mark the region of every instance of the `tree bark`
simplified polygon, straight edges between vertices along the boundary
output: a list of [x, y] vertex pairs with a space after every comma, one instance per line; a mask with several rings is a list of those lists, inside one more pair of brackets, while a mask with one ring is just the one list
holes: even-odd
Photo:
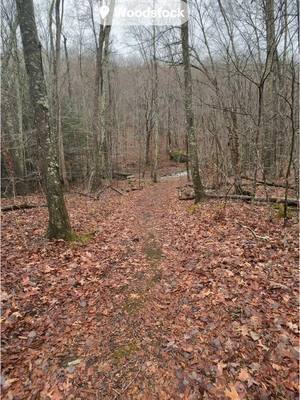
[[228, 128], [229, 136], [229, 145], [230, 149], [231, 161], [232, 166], [234, 175], [234, 184], [235, 194], [240, 195], [244, 193], [242, 188], [241, 171], [239, 151], [239, 145], [237, 125], [237, 117], [233, 110], [230, 113], [231, 119], [231, 123]]
[[69, 218], [64, 199], [62, 183], [60, 179], [57, 149], [57, 138], [54, 131], [50, 125], [48, 100], [43, 70], [41, 47], [38, 37], [33, 4], [33, 0], [17, 0], [17, 8], [23, 46], [25, 64], [29, 82], [30, 92], [34, 113], [34, 128], [38, 143], [39, 164], [39, 168], [45, 188], [49, 215], [48, 229], [47, 234], [49, 239], [69, 239], [72, 233]]
[[[53, 92], [53, 113], [54, 125], [57, 133], [58, 141], [58, 151], [60, 174], [64, 184], [64, 188], [67, 190], [69, 186], [65, 162], [63, 133], [62, 128], [62, 118], [60, 90], [60, 81], [61, 59], [61, 50], [62, 22], [64, 7], [64, 0], [54, 0], [53, 5], [51, 5], [49, 18], [50, 20], [49, 26], [52, 57], [52, 70]], [[55, 41], [53, 37], [52, 21], [53, 15], [52, 16], [53, 10], [55, 17]]]
[[266, 0], [265, 5], [265, 21], [267, 50], [267, 69], [270, 73], [266, 80], [265, 89], [265, 108], [266, 112], [264, 116], [265, 121], [264, 125], [265, 131], [263, 159], [264, 165], [264, 172], [266, 177], [274, 177], [276, 172], [277, 145], [278, 129], [278, 93], [279, 71], [279, 66], [277, 46], [275, 34], [274, 0]]
[[[184, 70], [184, 98], [186, 122], [187, 138], [189, 153], [189, 159], [191, 174], [195, 192], [195, 203], [197, 203], [204, 199], [205, 194], [199, 170], [199, 163], [194, 122], [193, 102], [192, 81], [189, 47], [189, 26], [187, 21], [181, 25], [181, 32], [182, 54]], [[184, 2], [186, 7], [187, 0], [182, 1]]]
[[101, 76], [102, 80], [100, 86], [101, 87], [100, 94], [100, 149], [101, 169], [105, 177], [110, 180], [112, 179], [112, 168], [111, 135], [110, 127], [111, 123], [111, 111], [112, 107], [111, 100], [111, 84], [110, 80], [109, 59], [109, 41], [111, 26], [106, 26], [104, 30], [104, 44], [102, 62], [102, 74]]
[[72, 86], [71, 81], [70, 64], [68, 50], [67, 43], [67, 39], [65, 35], [63, 35], [64, 49], [65, 56], [66, 62], [67, 73], [68, 85], [68, 94], [70, 99], [72, 99]]
[[[103, 152], [105, 144], [105, 131], [106, 109], [105, 105], [106, 101], [105, 90], [107, 90], [107, 75], [105, 72], [108, 54], [108, 47], [111, 28], [111, 25], [104, 25], [101, 23], [98, 35], [97, 36], [94, 20], [94, 13], [92, 3], [90, 3], [91, 11], [91, 16], [93, 27], [93, 31], [96, 48], [96, 63], [95, 82], [93, 106], [92, 128], [93, 134], [93, 147], [92, 156], [93, 162], [91, 174], [89, 181], [88, 191], [92, 191], [93, 187], [101, 186], [102, 170], [104, 156]], [[110, 3], [110, 9], [108, 18], [111, 19], [114, 11], [114, 0]]]
[[152, 71], [152, 75], [153, 97], [153, 109], [154, 113], [153, 118], [153, 152], [152, 169], [151, 173], [153, 182], [157, 183], [159, 179], [158, 176], [158, 168], [159, 146], [159, 111], [158, 88], [158, 67], [156, 51], [156, 28], [157, 27], [153, 26], [152, 40], [153, 44], [153, 50]]

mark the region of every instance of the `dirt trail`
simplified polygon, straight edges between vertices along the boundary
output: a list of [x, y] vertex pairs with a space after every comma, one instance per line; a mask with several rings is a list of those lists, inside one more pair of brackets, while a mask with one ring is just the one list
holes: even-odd
[[[101, 355], [104, 371], [107, 367], [107, 374], [102, 375], [101, 390], [101, 398], [146, 399], [181, 398], [180, 393], [176, 395], [178, 380], [175, 375], [176, 370], [170, 370], [166, 360], [172, 327], [178, 316], [172, 312], [165, 318], [167, 309], [176, 310], [174, 306], [176, 298], [170, 289], [175, 285], [175, 280], [170, 270], [166, 275], [164, 270], [170, 262], [174, 262], [176, 258], [170, 250], [171, 242], [169, 235], [172, 223], [171, 206], [177, 198], [176, 186], [180, 183], [178, 179], [171, 179], [168, 183], [162, 182], [121, 200], [120, 228], [121, 232], [120, 243], [126, 236], [127, 243], [133, 241], [135, 245], [130, 256], [129, 264], [125, 272], [127, 285], [124, 289], [124, 276], [118, 276], [118, 271], [108, 272], [108, 279], [117, 281], [122, 283], [121, 295], [119, 295], [119, 285], [116, 291], [110, 288], [106, 301], [112, 303], [113, 309], [106, 318], [106, 336], [110, 340], [103, 346], [107, 349], [106, 356]], [[107, 224], [114, 223], [116, 217], [112, 214], [112, 221]], [[174, 387], [170, 387], [170, 379]]]
[[[66, 398], [73, 393], [83, 399], [142, 398], [154, 398], [157, 389], [152, 374], [145, 374], [145, 369], [151, 370], [151, 360], [159, 356], [163, 340], [162, 323], [154, 305], [156, 289], [162, 278], [161, 264], [164, 257], [164, 231], [169, 211], [170, 202], [175, 198], [177, 181], [173, 179], [166, 190], [166, 185], [162, 183], [116, 200], [115, 208], [105, 219], [93, 240], [82, 248], [69, 248], [62, 246], [58, 262], [49, 264], [49, 259], [55, 255], [51, 253], [46, 255], [46, 273], [32, 269], [34, 262], [45, 250], [43, 242], [28, 250], [28, 241], [23, 242], [29, 254], [23, 253], [22, 263], [27, 266], [23, 283], [25, 287], [25, 297], [35, 300], [18, 305], [18, 312], [26, 324], [18, 330], [5, 342], [4, 357], [7, 365], [16, 359], [17, 374], [24, 376], [19, 380], [11, 377], [12, 370], [8, 367], [4, 375], [9, 387], [10, 378], [19, 382], [20, 398]], [[21, 343], [12, 344], [10, 340], [26, 339], [27, 333], [29, 338], [28, 348]], [[94, 216], [97, 211], [97, 204], [90, 202]], [[39, 331], [39, 321], [44, 324], [43, 331]], [[30, 293], [33, 285], [37, 292]], [[39, 378], [47, 375], [46, 382]], [[8, 390], [8, 399], [13, 392]], [[40, 290], [44, 296], [38, 297]], [[128, 383], [135, 376], [134, 382]], [[33, 248], [37, 254], [32, 255]], [[26, 359], [30, 364], [28, 368]]]
[[[108, 195], [98, 202], [72, 195], [68, 196], [68, 205], [75, 231], [94, 230], [94, 235], [82, 235], [82, 243], [47, 242], [42, 236], [47, 216], [45, 210], [9, 213], [3, 217], [2, 272], [4, 299], [2, 335], [3, 345], [2, 350], [4, 399], [78, 400], [111, 399], [138, 400], [221, 399], [296, 399], [297, 369], [296, 341], [297, 263], [297, 228], [294, 224], [283, 232], [281, 225], [263, 206], [228, 203], [224, 211], [220, 202], [212, 201], [196, 207], [190, 202], [178, 202], [176, 188], [183, 178], [172, 178], [124, 196]], [[251, 225], [259, 235], [269, 237], [268, 241], [256, 240], [247, 229], [242, 230], [236, 221]], [[254, 225], [259, 214], [260, 225]]]
[[[137, 243], [135, 250], [132, 255], [132, 262], [130, 266], [130, 274], [128, 286], [123, 293], [124, 302], [123, 307], [125, 311], [123, 318], [119, 320], [118, 331], [122, 332], [119, 343], [116, 337], [115, 348], [112, 352], [113, 356], [117, 353], [118, 362], [122, 367], [114, 382], [115, 387], [111, 389], [117, 392], [116, 398], [141, 399], [163, 398], [164, 389], [166, 398], [170, 398], [170, 389], [168, 382], [163, 390], [165, 373], [170, 374], [161, 353], [168, 342], [168, 336], [173, 319], [164, 321], [164, 309], [171, 304], [170, 291], [169, 296], [164, 293], [164, 303], [160, 302], [160, 295], [164, 285], [163, 266], [166, 262], [167, 256], [164, 250], [170, 217], [170, 206], [176, 197], [176, 187], [178, 180], [173, 179], [167, 185], [160, 183], [146, 190], [139, 192], [125, 200], [122, 204], [123, 213], [125, 217], [124, 226], [130, 227], [130, 234]], [[104, 392], [108, 391], [107, 398], [111, 398], [110, 388], [112, 376], [110, 372], [102, 397], [106, 398]], [[114, 320], [107, 324], [115, 327]], [[122, 309], [122, 305], [118, 304], [116, 308]], [[176, 398], [174, 392], [172, 398]]]

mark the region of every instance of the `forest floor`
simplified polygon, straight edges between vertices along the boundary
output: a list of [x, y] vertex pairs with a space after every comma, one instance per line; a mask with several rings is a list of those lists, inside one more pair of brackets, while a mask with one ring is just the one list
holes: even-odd
[[[210, 200], [196, 206], [190, 201], [178, 201], [176, 188], [185, 178], [171, 178], [123, 196], [111, 191], [104, 193], [98, 201], [74, 194], [66, 196], [72, 224], [79, 237], [75, 242], [47, 241], [44, 236], [48, 210], [41, 208], [4, 213], [2, 219], [2, 374], [3, 399], [81, 400], [98, 399], [192, 400], [203, 399], [283, 399], [298, 399], [298, 270], [298, 224], [294, 216], [285, 227], [272, 206]], [[33, 195], [28, 201], [43, 204], [43, 198]]]

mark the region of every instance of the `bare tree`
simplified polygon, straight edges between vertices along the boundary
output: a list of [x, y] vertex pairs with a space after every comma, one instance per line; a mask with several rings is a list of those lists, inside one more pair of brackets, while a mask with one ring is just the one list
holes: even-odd
[[[59, 163], [61, 176], [64, 184], [64, 188], [68, 189], [69, 184], [68, 183], [64, 151], [64, 141], [62, 127], [62, 118], [60, 85], [61, 79], [61, 45], [62, 29], [64, 9], [64, 0], [53, 0], [50, 7], [49, 16], [49, 24], [50, 44], [51, 54], [50, 58], [51, 62], [51, 70], [52, 74], [51, 79], [53, 92], [51, 96], [53, 105], [53, 125], [57, 131], [59, 154]], [[55, 16], [55, 39], [53, 32], [53, 13]]]
[[[189, 158], [191, 173], [195, 194], [195, 203], [201, 202], [205, 196], [204, 188], [202, 182], [199, 169], [199, 162], [198, 157], [196, 137], [194, 123], [193, 101], [192, 78], [190, 60], [189, 33], [189, 26], [188, 21], [182, 24], [181, 29], [181, 34], [182, 56], [184, 72], [184, 99], [186, 119], [186, 124], [189, 153]], [[185, 0], [184, 3], [188, 3]]]
[[49, 215], [48, 231], [47, 234], [50, 239], [58, 238], [67, 239], [71, 238], [71, 228], [68, 213], [64, 201], [62, 184], [60, 178], [57, 151], [57, 137], [53, 128], [50, 124], [48, 100], [44, 76], [41, 52], [41, 46], [38, 37], [32, 0], [17, 0], [17, 8], [22, 40], [25, 63], [29, 81], [30, 91], [34, 113], [34, 127], [38, 142], [39, 164], [39, 168], [44, 181], [46, 192]]
[[[91, 22], [96, 51], [96, 65], [94, 89], [93, 112], [92, 122], [93, 138], [93, 164], [88, 184], [88, 191], [92, 190], [93, 186], [100, 186], [102, 177], [104, 154], [106, 138], [106, 116], [107, 110], [106, 108], [108, 96], [108, 84], [107, 80], [108, 76], [107, 72], [109, 51], [109, 44], [111, 28], [110, 24], [104, 25], [102, 20], [100, 24], [99, 32], [97, 33], [94, 11], [93, 0], [89, 0]], [[108, 18], [111, 21], [114, 10], [114, 0], [112, 0], [110, 6]]]

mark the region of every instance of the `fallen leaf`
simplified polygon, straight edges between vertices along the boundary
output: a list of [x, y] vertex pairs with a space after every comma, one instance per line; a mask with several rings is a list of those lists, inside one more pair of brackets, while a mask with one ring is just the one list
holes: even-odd
[[232, 384], [229, 385], [230, 389], [230, 392], [227, 388], [225, 391], [225, 395], [231, 399], [232, 400], [240, 400], [240, 397], [237, 391], [236, 390], [235, 386]]
[[4, 379], [3, 388], [5, 389], [7, 389], [15, 382], [19, 380], [16, 378], [12, 378], [10, 379]]
[[129, 297], [132, 299], [138, 299], [141, 297], [139, 295], [135, 293], [131, 293]]
[[289, 321], [289, 322], [286, 323], [286, 325], [293, 333], [298, 334], [299, 332], [298, 325]]
[[251, 324], [254, 328], [260, 327], [259, 326], [261, 325], [261, 321], [259, 317], [255, 316], [253, 316], [250, 318]]
[[36, 335], [36, 331], [30, 331], [28, 335], [29, 338], [33, 338], [36, 337], [37, 333]]
[[250, 337], [255, 341], [259, 340], [260, 339], [260, 335], [257, 333], [253, 331], [250, 331]]
[[242, 336], [247, 336], [248, 334], [248, 329], [247, 325], [242, 325], [240, 329]]
[[268, 347], [263, 344], [261, 340], [259, 340], [258, 343], [258, 345], [264, 349], [264, 350], [268, 351], [270, 349]]
[[247, 370], [248, 369], [242, 368], [238, 376], [238, 379], [243, 382], [247, 382], [250, 378], [250, 376]]
[[54, 269], [49, 266], [50, 265], [46, 265], [44, 268], [44, 272], [43, 270], [44, 273], [49, 273], [54, 270]]
[[73, 360], [67, 363], [69, 364], [66, 365], [70, 366], [73, 366], [81, 363], [82, 360], [80, 359], [75, 359], [77, 360]]
[[10, 297], [6, 291], [1, 291], [0, 297], [1, 301], [7, 301]]
[[24, 277], [22, 280], [22, 284], [25, 286], [31, 285], [29, 284], [31, 283], [30, 280], [28, 276]]
[[227, 364], [226, 364], [221, 361], [221, 363], [220, 361], [217, 365], [217, 376], [219, 376], [219, 377], [223, 375], [223, 368], [224, 370], [227, 366]]
[[183, 351], [190, 353], [192, 353], [194, 351], [194, 347], [193, 346], [185, 345], [187, 346], [182, 346]]

